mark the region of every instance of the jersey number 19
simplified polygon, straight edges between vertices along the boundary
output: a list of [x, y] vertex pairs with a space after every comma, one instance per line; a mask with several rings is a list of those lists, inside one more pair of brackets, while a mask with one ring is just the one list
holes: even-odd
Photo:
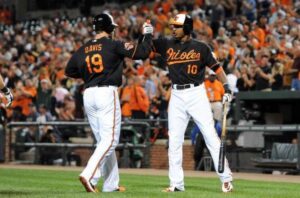
[[99, 54], [95, 54], [90, 57], [89, 55], [88, 55], [85, 60], [86, 61], [89, 73], [100, 73], [102, 72], [104, 68], [102, 58], [103, 57]]

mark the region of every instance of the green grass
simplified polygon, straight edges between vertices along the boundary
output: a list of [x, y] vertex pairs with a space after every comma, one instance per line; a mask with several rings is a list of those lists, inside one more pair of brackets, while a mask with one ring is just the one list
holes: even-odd
[[221, 197], [240, 198], [293, 198], [300, 197], [300, 191], [299, 184], [274, 182], [265, 182], [242, 180], [235, 180], [234, 185], [234, 192], [226, 194], [220, 192], [220, 183], [218, 179], [214, 178], [185, 178], [186, 190], [185, 192], [173, 193], [162, 193], [161, 190], [168, 185], [168, 180], [167, 176], [145, 176], [125, 174], [121, 174], [121, 184], [127, 188], [127, 191], [123, 193], [118, 192], [110, 193], [91, 194], [85, 192], [78, 179], [79, 172], [75, 171], [34, 170], [10, 169], [0, 169], [0, 198], [11, 198], [22, 197], [39, 198], [43, 197], [52, 198], [59, 197], [63, 198], [100, 197], [120, 197], [124, 198], [135, 197], [147, 197], [151, 198], [176, 197], [181, 198], [185, 197], [206, 198], [217, 198]]

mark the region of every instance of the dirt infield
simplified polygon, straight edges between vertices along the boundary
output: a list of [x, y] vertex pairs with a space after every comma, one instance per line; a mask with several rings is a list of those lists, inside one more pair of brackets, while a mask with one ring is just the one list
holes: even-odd
[[[242, 173], [238, 172], [240, 173], [233, 173], [234, 180], [235, 179], [249, 180], [262, 181], [285, 182], [296, 183], [300, 183], [300, 175], [276, 175], [268, 174], [246, 173]], [[82, 167], [66, 166], [50, 166], [28, 165], [16, 165], [4, 164], [0, 164], [0, 168], [5, 169], [9, 168], [12, 169], [27, 169], [48, 170], [52, 170], [73, 171], [80, 171], [84, 168]], [[168, 171], [166, 170], [150, 169], [120, 169], [120, 173], [128, 174], [143, 175], [153, 175], [168, 176]], [[185, 176], [190, 177], [218, 178], [215, 172], [193, 171], [185, 171]]]

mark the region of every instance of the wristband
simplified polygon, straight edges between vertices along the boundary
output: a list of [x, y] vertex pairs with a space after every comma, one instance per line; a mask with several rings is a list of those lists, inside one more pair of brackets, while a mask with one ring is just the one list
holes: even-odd
[[230, 91], [229, 84], [228, 83], [224, 83], [223, 85], [225, 92], [226, 93], [230, 93], [231, 95], [231, 89]]

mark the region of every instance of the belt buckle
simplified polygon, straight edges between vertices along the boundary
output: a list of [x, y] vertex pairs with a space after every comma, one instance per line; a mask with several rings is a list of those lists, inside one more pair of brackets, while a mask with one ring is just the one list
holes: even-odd
[[184, 84], [184, 89], [186, 89], [194, 87], [194, 84]]

